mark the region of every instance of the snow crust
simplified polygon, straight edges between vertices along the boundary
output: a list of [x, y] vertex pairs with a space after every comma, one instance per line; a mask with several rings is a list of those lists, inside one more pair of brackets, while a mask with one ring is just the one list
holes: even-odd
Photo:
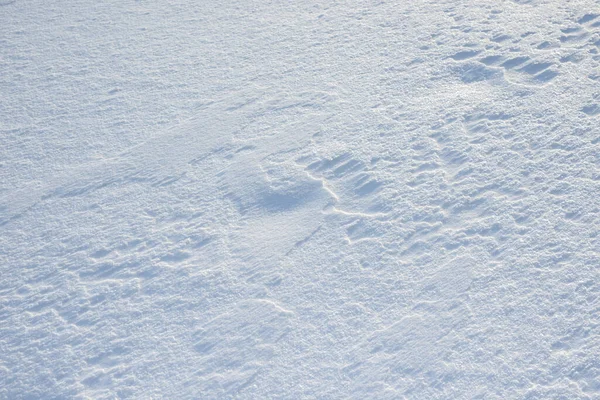
[[600, 4], [597, 0], [407, 1], [106, 1], [0, 0], [0, 398], [5, 399], [187, 399], [348, 398], [367, 399], [600, 399]]

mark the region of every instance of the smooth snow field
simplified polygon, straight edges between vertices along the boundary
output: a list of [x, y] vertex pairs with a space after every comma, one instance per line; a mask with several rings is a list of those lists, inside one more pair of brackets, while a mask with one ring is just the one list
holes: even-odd
[[600, 0], [359, 0], [292, 1], [0, 0], [0, 399], [600, 399]]

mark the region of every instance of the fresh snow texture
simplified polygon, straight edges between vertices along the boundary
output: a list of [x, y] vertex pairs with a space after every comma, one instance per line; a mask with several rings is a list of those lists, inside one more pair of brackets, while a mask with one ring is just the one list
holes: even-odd
[[0, 0], [0, 399], [600, 399], [600, 4], [599, 0], [280, 1]]

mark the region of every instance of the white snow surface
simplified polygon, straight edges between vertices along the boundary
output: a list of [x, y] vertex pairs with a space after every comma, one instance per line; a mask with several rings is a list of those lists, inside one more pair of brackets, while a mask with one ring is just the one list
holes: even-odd
[[0, 0], [0, 399], [600, 399], [600, 0], [280, 1]]

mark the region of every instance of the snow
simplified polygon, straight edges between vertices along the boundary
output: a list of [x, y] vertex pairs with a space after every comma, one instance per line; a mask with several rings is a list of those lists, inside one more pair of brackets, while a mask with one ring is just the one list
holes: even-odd
[[600, 399], [600, 2], [592, 0], [412, 1], [168, 1], [0, 1], [0, 394], [1, 399], [92, 398], [147, 398]]

